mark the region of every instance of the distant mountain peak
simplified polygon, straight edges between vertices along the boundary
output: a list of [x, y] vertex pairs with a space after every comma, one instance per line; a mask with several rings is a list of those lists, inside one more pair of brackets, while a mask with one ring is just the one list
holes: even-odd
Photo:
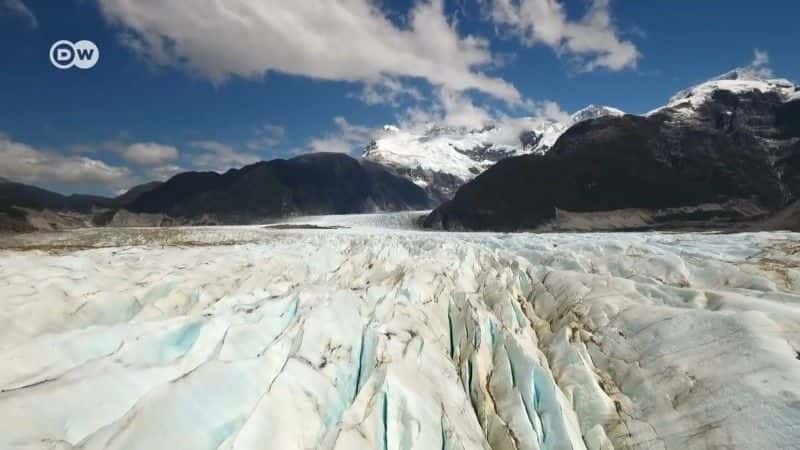
[[735, 70], [681, 92], [657, 114], [646, 116], [629, 115], [613, 120], [596, 120], [582, 123], [561, 136], [545, 158], [524, 156], [501, 162], [463, 188], [450, 200], [432, 212], [424, 221], [425, 226], [453, 230], [492, 230], [497, 231], [634, 229], [686, 227], [742, 230], [743, 226], [758, 228], [764, 226], [763, 218], [774, 214], [769, 227], [797, 227], [800, 169], [798, 139], [800, 135], [800, 89], [789, 81], [771, 77], [767, 71]]
[[569, 117], [572, 124], [578, 123], [587, 120], [607, 116], [622, 116], [626, 114], [623, 111], [609, 106], [591, 104], [586, 107], [574, 113]]
[[157, 188], [164, 183], [160, 181], [154, 181], [152, 182], [144, 183], [133, 187], [123, 192], [115, 198], [116, 202], [121, 206], [124, 206], [133, 202], [140, 197], [140, 196]]
[[395, 125], [385, 125], [366, 148], [362, 158], [386, 167], [426, 189], [434, 199], [443, 200], [450, 198], [458, 187], [484, 171], [501, 159], [526, 154], [544, 154], [569, 127], [579, 122], [604, 116], [620, 116], [625, 114], [621, 110], [603, 105], [589, 105], [562, 121], [543, 117], [508, 118], [476, 127], [455, 127], [433, 122], [402, 128]]
[[247, 223], [265, 219], [292, 215], [339, 214], [369, 212], [381, 210], [394, 211], [413, 209], [425, 209], [429, 203], [424, 191], [407, 180], [398, 177], [383, 169], [341, 153], [319, 152], [299, 155], [292, 158], [258, 162], [224, 174], [193, 172], [182, 173], [142, 195], [125, 207], [130, 211], [137, 213], [159, 213], [172, 217], [193, 220], [205, 220], [209, 218], [221, 223]]
[[800, 98], [800, 92], [792, 81], [782, 78], [775, 78], [770, 70], [756, 67], [740, 67], [714, 77], [702, 83], [680, 91], [673, 96], [666, 105], [648, 113], [653, 114], [666, 108], [683, 109], [686, 113], [691, 115], [695, 109], [707, 102], [714, 92], [722, 90], [737, 94], [756, 91], [764, 93], [773, 92], [782, 97], [785, 101]]
[[769, 69], [752, 67], [738, 67], [711, 79], [708, 81], [731, 80], [756, 81], [765, 81], [773, 79], [773, 74]]

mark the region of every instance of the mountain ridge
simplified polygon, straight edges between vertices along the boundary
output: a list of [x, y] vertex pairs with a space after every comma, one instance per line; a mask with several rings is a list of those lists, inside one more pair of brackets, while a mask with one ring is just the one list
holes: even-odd
[[[800, 196], [800, 99], [796, 98], [797, 86], [790, 87], [783, 81], [729, 80], [724, 76], [683, 91], [679, 99], [645, 116], [604, 117], [575, 124], [561, 136], [550, 152], [543, 156], [527, 155], [502, 161], [460, 189], [453, 200], [442, 205], [426, 218], [425, 225], [434, 228], [465, 230], [567, 230], [573, 227], [575, 214], [614, 215], [615, 219], [595, 222], [584, 216], [585, 229], [649, 229], [661, 227], [727, 227], [763, 219], [787, 207]], [[633, 214], [641, 220], [628, 221]]]
[[396, 174], [410, 180], [427, 191], [432, 199], [439, 202], [449, 200], [459, 187], [502, 159], [513, 156], [546, 153], [561, 134], [574, 124], [597, 117], [625, 115], [622, 110], [606, 106], [590, 105], [561, 120], [531, 117], [509, 118], [491, 123], [479, 128], [457, 127], [445, 127], [432, 123], [404, 129], [388, 124], [366, 148], [362, 158], [383, 165]]
[[383, 210], [425, 209], [429, 204], [424, 192], [409, 182], [397, 179], [380, 167], [368, 162], [362, 163], [346, 155], [335, 153], [312, 153], [289, 159], [278, 159], [260, 162], [220, 174], [212, 172], [188, 172], [177, 175], [127, 206], [130, 211], [140, 213], [161, 213], [176, 217], [195, 218], [205, 216], [213, 216], [225, 222], [248, 221], [266, 217], [281, 217], [300, 214], [355, 213]]
[[292, 158], [258, 162], [244, 167], [231, 169], [222, 174], [214, 172], [186, 172], [175, 175], [165, 182], [152, 182], [137, 186], [115, 198], [75, 194], [67, 196], [33, 186], [11, 182], [0, 184], [0, 223], [0, 229], [20, 230], [41, 227], [51, 229], [87, 226], [115, 225], [157, 226], [174, 224], [249, 223], [295, 215], [356, 213], [418, 209], [428, 209], [429, 203], [426, 193], [411, 182], [393, 175], [380, 166], [367, 161], [358, 161], [346, 155], [337, 153], [312, 153]]

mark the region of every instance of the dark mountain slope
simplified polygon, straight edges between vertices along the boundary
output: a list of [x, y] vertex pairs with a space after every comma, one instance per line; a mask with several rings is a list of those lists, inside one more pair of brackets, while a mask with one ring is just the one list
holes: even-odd
[[124, 206], [129, 204], [138, 199], [142, 195], [155, 189], [163, 184], [163, 182], [158, 181], [154, 181], [135, 186], [126, 192], [120, 195], [115, 198], [115, 203], [120, 206]]
[[[648, 211], [652, 218], [647, 227], [671, 226], [677, 223], [694, 226], [718, 226], [720, 222], [753, 219], [759, 214], [778, 211], [800, 197], [800, 100], [788, 101], [778, 92], [749, 91], [736, 93], [719, 89], [698, 105], [676, 104], [644, 117], [630, 116], [601, 118], [580, 123], [566, 132], [546, 156], [524, 156], [503, 160], [458, 191], [454, 199], [435, 210], [425, 221], [426, 226], [445, 229], [500, 230], [522, 230], [553, 226], [557, 228], [558, 211], [592, 213], [635, 209]], [[692, 208], [701, 206], [713, 212], [700, 214]]]
[[0, 205], [8, 207], [13, 206], [37, 210], [72, 211], [87, 213], [96, 208], [109, 208], [115, 205], [114, 199], [97, 196], [75, 194], [66, 196], [34, 186], [13, 182], [0, 183]]
[[[358, 161], [346, 155], [329, 153], [307, 154], [287, 160], [279, 159], [230, 170], [223, 174], [211, 172], [189, 172], [180, 174], [163, 183], [155, 182], [137, 186], [116, 198], [82, 195], [66, 196], [24, 184], [0, 180], [0, 231], [21, 231], [33, 229], [26, 210], [41, 211], [53, 220], [52, 228], [59, 228], [57, 217], [70, 215], [70, 221], [80, 220], [80, 226], [117, 224], [202, 223], [247, 223], [261, 219], [310, 214], [336, 214], [423, 209], [429, 207], [428, 199], [424, 191], [411, 182], [390, 173], [376, 164]], [[151, 213], [150, 219], [126, 213], [115, 219], [120, 208], [135, 213]]]
[[94, 210], [111, 209], [123, 207], [143, 194], [159, 186], [161, 182], [153, 182], [137, 186], [115, 198], [81, 194], [64, 195], [34, 186], [3, 179], [0, 179], [0, 206], [9, 207], [26, 208], [35, 210], [68, 211], [84, 213], [88, 213]]
[[134, 212], [159, 213], [185, 218], [213, 217], [227, 223], [245, 222], [264, 218], [303, 214], [329, 214], [358, 213], [379, 210], [423, 209], [429, 205], [424, 191], [409, 181], [402, 179], [371, 163], [361, 163], [346, 155], [330, 153], [318, 153], [299, 156], [288, 160], [280, 159], [267, 162], [261, 162], [222, 174], [189, 172], [176, 176], [157, 188], [142, 195], [126, 208]]

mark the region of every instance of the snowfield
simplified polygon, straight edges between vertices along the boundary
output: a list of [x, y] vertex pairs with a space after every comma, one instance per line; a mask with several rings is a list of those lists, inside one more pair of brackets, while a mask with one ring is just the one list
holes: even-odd
[[800, 236], [788, 233], [730, 234], [452, 234], [416, 231], [411, 224], [420, 214], [296, 218], [281, 227], [221, 227], [170, 229], [98, 229], [0, 238], [0, 449], [448, 449], [797, 449], [800, 427]]

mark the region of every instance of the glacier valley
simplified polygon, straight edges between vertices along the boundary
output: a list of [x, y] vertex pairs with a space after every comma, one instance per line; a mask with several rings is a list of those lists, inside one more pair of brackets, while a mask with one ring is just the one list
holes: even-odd
[[800, 235], [789, 233], [716, 234], [710, 233], [525, 234], [424, 232], [412, 227], [419, 213], [299, 218], [277, 226], [98, 229], [0, 237], [0, 449], [301, 449], [462, 450], [593, 449], [788, 449], [800, 444]]

